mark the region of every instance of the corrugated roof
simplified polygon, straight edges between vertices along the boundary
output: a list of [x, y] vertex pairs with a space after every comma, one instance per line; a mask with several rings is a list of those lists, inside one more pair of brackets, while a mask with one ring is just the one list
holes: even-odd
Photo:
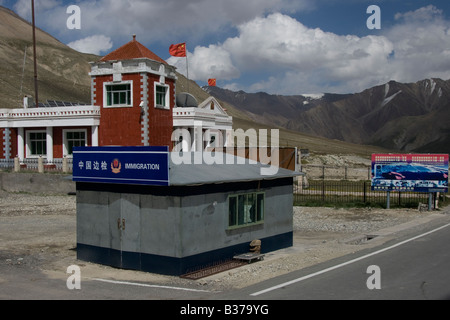
[[[180, 154], [179, 159], [191, 159], [179, 164], [174, 162], [174, 155], [170, 156], [170, 161], [169, 182], [171, 186], [214, 184], [236, 182], [262, 180], [271, 180], [304, 175], [304, 173], [296, 172], [277, 167], [276, 173], [272, 175], [261, 175], [261, 168], [269, 168], [269, 165], [264, 165], [259, 162], [255, 164], [249, 163], [249, 159], [245, 159], [245, 164], [240, 164], [237, 157], [228, 154], [218, 153], [211, 156], [217, 159], [222, 158], [222, 164], [217, 161], [209, 165], [205, 160], [205, 154], [197, 153], [192, 153]], [[243, 158], [239, 158], [239, 161], [243, 161]]]
[[128, 43], [124, 45], [100, 59], [100, 61], [127, 60], [141, 58], [146, 58], [166, 64], [168, 64], [165, 61], [143, 45], [136, 40], [136, 36], [133, 34], [133, 40]]

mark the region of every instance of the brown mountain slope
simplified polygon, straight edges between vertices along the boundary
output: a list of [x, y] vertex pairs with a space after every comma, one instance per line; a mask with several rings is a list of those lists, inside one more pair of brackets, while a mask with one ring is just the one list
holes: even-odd
[[[205, 88], [210, 94], [237, 107], [251, 118], [265, 124], [281, 126], [290, 130], [306, 133], [312, 135], [354, 143], [369, 145], [375, 145], [394, 150], [410, 152], [414, 151], [427, 152], [450, 152], [449, 136], [450, 128], [450, 80], [445, 81], [440, 79], [427, 79], [419, 82], [405, 84], [392, 81], [386, 84], [368, 89], [360, 93], [345, 95], [336, 95], [326, 94], [319, 98], [313, 99], [307, 97], [295, 96], [287, 97], [257, 93], [234, 92], [218, 88]], [[292, 101], [298, 101], [294, 108]]]
[[[48, 99], [90, 103], [90, 78], [88, 74], [90, 70], [89, 61], [98, 60], [97, 56], [82, 54], [73, 50], [38, 28], [36, 32], [37, 46], [39, 100], [44, 101]], [[34, 95], [34, 68], [33, 63], [32, 26], [13, 12], [1, 6], [0, 8], [0, 108], [22, 107], [22, 95]]]

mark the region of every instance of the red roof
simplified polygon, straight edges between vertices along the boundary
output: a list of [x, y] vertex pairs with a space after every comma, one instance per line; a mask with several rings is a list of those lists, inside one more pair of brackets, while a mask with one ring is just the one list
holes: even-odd
[[125, 60], [140, 58], [146, 58], [166, 64], [168, 64], [164, 60], [151, 51], [136, 40], [136, 36], [134, 34], [133, 40], [112, 52], [102, 58], [100, 61]]

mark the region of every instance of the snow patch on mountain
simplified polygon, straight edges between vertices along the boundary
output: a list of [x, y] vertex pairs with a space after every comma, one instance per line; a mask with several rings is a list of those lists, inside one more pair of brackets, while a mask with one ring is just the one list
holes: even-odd
[[384, 107], [386, 105], [395, 98], [398, 94], [402, 93], [402, 90], [399, 91], [393, 95], [384, 99], [384, 101], [382, 103], [382, 107]]
[[389, 84], [390, 83], [386, 83], [385, 87], [385, 91], [384, 98], [386, 98], [389, 92], [390, 87]]
[[313, 100], [318, 100], [324, 97], [325, 94], [323, 93], [320, 93], [316, 94], [302, 94], [303, 97]]

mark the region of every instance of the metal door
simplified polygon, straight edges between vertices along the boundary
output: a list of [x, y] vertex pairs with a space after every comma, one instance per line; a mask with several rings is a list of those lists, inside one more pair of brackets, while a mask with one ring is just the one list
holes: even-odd
[[109, 205], [111, 244], [111, 260], [113, 266], [121, 268], [140, 269], [140, 225], [139, 202], [139, 195], [133, 194], [110, 194], [109, 199]]

